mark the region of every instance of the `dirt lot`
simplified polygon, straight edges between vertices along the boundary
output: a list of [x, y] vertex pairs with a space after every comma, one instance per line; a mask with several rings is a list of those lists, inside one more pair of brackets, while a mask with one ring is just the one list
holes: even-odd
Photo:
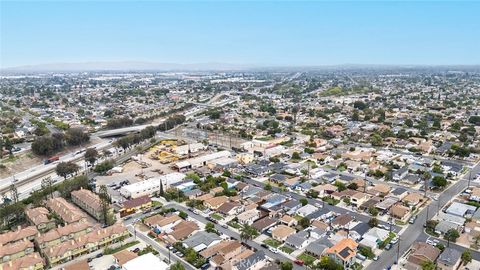
[[[118, 187], [112, 187], [111, 184], [117, 184], [123, 181], [128, 180], [130, 184], [145, 180], [146, 179], [173, 172], [169, 164], [163, 164], [156, 160], [151, 158], [151, 154], [156, 150], [152, 148], [142, 155], [139, 155], [122, 165], [123, 172], [119, 173], [113, 173], [112, 175], [100, 176], [96, 177], [97, 181], [97, 188], [101, 185], [106, 185], [110, 195], [111, 195], [113, 201], [120, 203], [126, 200], [120, 195]], [[141, 163], [147, 166], [142, 167]]]
[[34, 155], [29, 151], [13, 156], [15, 157], [12, 159], [6, 158], [0, 162], [6, 167], [0, 169], [0, 177], [1, 179], [12, 176], [14, 174], [28, 169], [34, 166], [36, 166], [42, 163], [43, 159]]

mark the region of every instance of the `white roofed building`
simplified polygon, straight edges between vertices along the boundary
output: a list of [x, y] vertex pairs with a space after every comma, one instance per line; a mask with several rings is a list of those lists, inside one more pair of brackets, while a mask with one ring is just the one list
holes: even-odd
[[154, 193], [160, 191], [160, 183], [162, 183], [164, 190], [168, 189], [171, 185], [177, 183], [181, 181], [186, 177], [184, 173], [174, 172], [169, 174], [168, 174], [157, 177], [152, 178], [139, 182], [131, 184], [125, 186], [120, 189], [120, 194], [127, 198], [137, 198], [146, 195], [150, 196]]

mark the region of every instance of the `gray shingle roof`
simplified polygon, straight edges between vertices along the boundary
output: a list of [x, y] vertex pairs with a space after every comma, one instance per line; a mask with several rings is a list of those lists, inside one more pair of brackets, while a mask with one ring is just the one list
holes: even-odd
[[450, 248], [446, 248], [439, 257], [438, 260], [440, 262], [447, 265], [452, 266], [456, 264], [460, 258], [461, 256], [460, 252], [454, 249]]

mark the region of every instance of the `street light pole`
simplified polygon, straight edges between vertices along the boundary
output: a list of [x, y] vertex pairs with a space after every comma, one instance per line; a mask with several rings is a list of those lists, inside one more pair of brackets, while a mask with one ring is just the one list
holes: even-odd
[[428, 220], [429, 206], [427, 203], [427, 209], [426, 216], [425, 227], [427, 224]]
[[469, 172], [468, 184], [467, 188], [470, 188], [471, 175], [472, 171], [471, 169]]
[[399, 256], [400, 248], [401, 238], [399, 237], [397, 249], [397, 257], [396, 264], [399, 264]]

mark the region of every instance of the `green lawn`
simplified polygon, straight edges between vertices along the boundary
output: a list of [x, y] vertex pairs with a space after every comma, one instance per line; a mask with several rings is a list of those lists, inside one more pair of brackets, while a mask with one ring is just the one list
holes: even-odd
[[390, 243], [392, 239], [396, 236], [396, 234], [392, 232], [389, 232], [389, 235], [385, 241], [384, 241], [378, 246], [382, 249], [389, 243]]
[[302, 260], [306, 265], [310, 265], [314, 263], [313, 262], [317, 259], [316, 258], [308, 254], [304, 253], [303, 253], [296, 258], [300, 260]]
[[124, 249], [131, 247], [139, 243], [139, 241], [134, 241], [130, 242], [115, 248], [107, 248], [109, 247], [104, 248], [104, 254], [113, 254]]
[[330, 205], [335, 205], [339, 203], [341, 201], [337, 200], [336, 200], [330, 197], [323, 197], [322, 200], [326, 202]]
[[270, 238], [265, 240], [262, 242], [270, 246], [275, 248], [279, 247], [282, 243], [280, 241]]
[[211, 215], [211, 217], [217, 220], [221, 220], [224, 218], [219, 214], [215, 213]]
[[405, 225], [408, 223], [399, 220], [395, 220], [395, 224], [398, 225]]
[[157, 201], [152, 201], [152, 207], [162, 206], [162, 203]]
[[290, 254], [295, 250], [285, 245], [279, 248], [279, 249], [288, 254]]
[[228, 225], [236, 229], [241, 229], [242, 227], [239, 223], [232, 221], [231, 221], [227, 223]]

